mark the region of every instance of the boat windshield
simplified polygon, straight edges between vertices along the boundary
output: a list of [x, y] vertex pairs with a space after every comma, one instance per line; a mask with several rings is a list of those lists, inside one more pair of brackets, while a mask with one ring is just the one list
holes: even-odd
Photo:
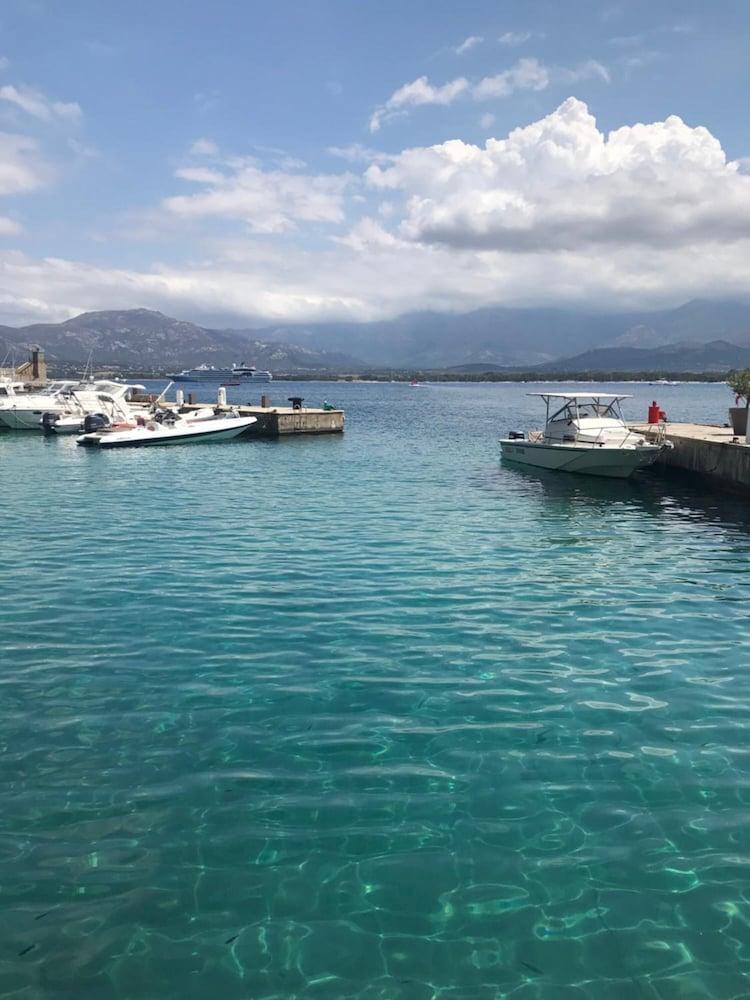
[[574, 399], [570, 399], [549, 417], [549, 421], [576, 420], [596, 418], [605, 419], [623, 420], [619, 399], [612, 399], [607, 401], [595, 399], [587, 402], [581, 402]]

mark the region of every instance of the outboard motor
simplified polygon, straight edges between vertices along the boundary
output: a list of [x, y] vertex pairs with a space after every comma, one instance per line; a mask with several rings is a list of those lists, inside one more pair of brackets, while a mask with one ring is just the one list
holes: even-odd
[[509, 431], [508, 436], [509, 440], [525, 440], [525, 432]]
[[83, 423], [83, 429], [84, 433], [92, 433], [103, 429], [110, 425], [110, 421], [106, 414], [100, 413], [92, 413], [85, 416]]
[[58, 414], [51, 411], [46, 411], [42, 413], [41, 424], [45, 433], [50, 433], [54, 432]]

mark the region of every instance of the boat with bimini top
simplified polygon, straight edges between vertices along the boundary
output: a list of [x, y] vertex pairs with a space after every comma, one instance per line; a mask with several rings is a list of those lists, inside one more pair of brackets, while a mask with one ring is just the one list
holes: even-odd
[[547, 405], [544, 431], [512, 432], [500, 441], [503, 459], [539, 468], [626, 479], [639, 469], [651, 465], [669, 442], [653, 443], [628, 427], [623, 417], [620, 404], [629, 395], [575, 392], [535, 392], [527, 395], [540, 397]]
[[69, 415], [73, 412], [81, 412], [81, 420], [86, 412], [94, 411], [101, 406], [99, 398], [101, 393], [126, 403], [133, 394], [143, 390], [142, 386], [118, 383], [108, 380], [60, 380], [51, 383], [46, 389], [28, 392], [19, 391], [12, 382], [0, 385], [0, 425], [12, 430], [40, 430], [44, 429], [43, 418], [45, 414], [56, 415]]

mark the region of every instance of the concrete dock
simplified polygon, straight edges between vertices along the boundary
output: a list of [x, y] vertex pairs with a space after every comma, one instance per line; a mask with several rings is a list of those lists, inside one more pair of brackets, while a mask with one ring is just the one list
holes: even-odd
[[730, 427], [687, 423], [667, 423], [663, 431], [659, 426], [639, 423], [631, 425], [632, 429], [643, 434], [646, 438], [658, 440], [662, 435], [673, 444], [673, 449], [665, 449], [658, 458], [657, 465], [684, 470], [705, 477], [716, 485], [733, 490], [750, 491], [750, 445], [745, 444], [744, 437], [736, 437]]
[[339, 409], [327, 410], [320, 408], [303, 407], [299, 409], [277, 406], [264, 407], [237, 404], [221, 406], [211, 402], [185, 404], [179, 408], [181, 412], [188, 412], [210, 406], [223, 410], [237, 410], [243, 416], [254, 416], [258, 420], [242, 436], [266, 437], [273, 438], [293, 435], [342, 433], [344, 429], [344, 411]]

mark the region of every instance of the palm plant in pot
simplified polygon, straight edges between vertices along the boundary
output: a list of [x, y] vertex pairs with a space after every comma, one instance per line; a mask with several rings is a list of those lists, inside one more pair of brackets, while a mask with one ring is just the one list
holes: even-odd
[[[729, 407], [729, 415], [734, 434], [740, 436], [745, 436], [747, 432], [748, 416], [748, 410], [750, 406], [750, 367], [740, 370], [733, 370], [728, 373], [727, 380], [728, 387], [735, 393], [735, 407]], [[744, 406], [739, 406], [740, 400], [744, 400]]]

